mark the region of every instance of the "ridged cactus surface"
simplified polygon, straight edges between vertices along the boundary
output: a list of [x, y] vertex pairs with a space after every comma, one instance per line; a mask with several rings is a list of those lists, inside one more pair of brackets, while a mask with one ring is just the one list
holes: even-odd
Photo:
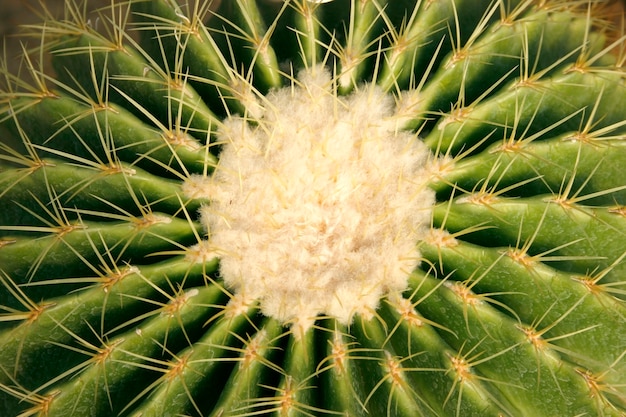
[[[2, 71], [0, 111], [0, 417], [203, 416], [539, 416], [626, 416], [626, 129], [625, 41], [608, 21], [604, 1], [458, 0], [332, 0], [112, 1], [109, 7], [87, 15], [85, 6], [68, 0], [64, 19], [47, 18], [28, 32], [33, 35], [18, 74]], [[54, 73], [41, 69], [50, 56]]]

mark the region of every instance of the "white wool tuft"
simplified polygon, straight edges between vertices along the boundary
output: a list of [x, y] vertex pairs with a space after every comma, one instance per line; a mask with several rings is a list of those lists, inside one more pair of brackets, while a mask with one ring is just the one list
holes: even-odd
[[398, 130], [393, 98], [374, 86], [364, 86], [348, 97], [336, 97], [329, 73], [319, 67], [301, 73], [294, 85], [267, 94], [263, 114], [252, 123], [236, 116], [225, 121], [219, 140], [224, 144], [217, 167], [204, 194], [212, 202], [202, 210], [202, 219], [209, 232], [211, 245], [220, 256], [220, 271], [226, 286], [235, 292], [258, 300], [263, 313], [284, 322], [309, 323], [318, 315], [331, 316], [348, 325], [355, 314], [373, 311], [383, 296], [405, 290], [409, 274], [418, 265], [420, 257], [415, 245], [428, 234], [434, 195], [426, 186], [430, 175], [424, 168], [431, 158], [427, 149], [414, 134]]

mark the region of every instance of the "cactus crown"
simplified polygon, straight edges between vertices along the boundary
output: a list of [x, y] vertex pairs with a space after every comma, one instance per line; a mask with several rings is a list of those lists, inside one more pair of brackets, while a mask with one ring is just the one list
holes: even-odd
[[337, 97], [327, 71], [320, 67], [302, 71], [292, 86], [271, 92], [255, 109], [255, 116], [232, 117], [217, 134], [217, 143], [223, 144], [218, 165], [202, 193], [195, 180], [194, 194], [212, 201], [203, 208], [203, 220], [209, 236], [204, 248], [220, 258], [220, 271], [226, 285], [250, 305], [259, 299], [262, 313], [284, 322], [294, 321], [305, 332], [322, 313], [349, 325], [355, 313], [372, 315], [383, 295], [393, 292], [399, 296], [407, 287], [408, 277], [418, 264], [419, 256], [416, 244], [428, 231], [434, 194], [427, 186], [429, 175], [424, 165], [429, 162], [429, 150], [412, 134], [399, 129], [393, 101], [380, 90], [367, 86], [345, 98]]

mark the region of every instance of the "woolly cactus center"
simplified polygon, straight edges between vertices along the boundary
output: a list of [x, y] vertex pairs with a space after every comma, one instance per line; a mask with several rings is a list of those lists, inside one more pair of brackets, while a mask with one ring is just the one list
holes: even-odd
[[420, 255], [415, 244], [427, 234], [435, 194], [427, 188], [427, 165], [432, 156], [415, 134], [401, 130], [394, 99], [373, 85], [362, 86], [349, 96], [337, 96], [329, 73], [318, 68], [301, 72], [291, 86], [276, 90], [259, 100], [256, 117], [233, 117], [226, 120], [218, 136], [223, 145], [218, 165], [206, 189], [211, 203], [203, 208], [202, 219], [208, 230], [210, 248], [220, 259], [220, 273], [227, 287], [233, 290], [239, 303], [258, 300], [263, 314], [308, 328], [319, 315], [333, 317], [348, 324], [355, 314], [372, 314], [382, 298], [406, 290], [409, 273], [419, 264]]

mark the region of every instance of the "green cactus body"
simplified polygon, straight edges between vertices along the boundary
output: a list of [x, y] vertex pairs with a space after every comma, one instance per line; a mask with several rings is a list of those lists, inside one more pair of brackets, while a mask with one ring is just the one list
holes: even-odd
[[[626, 93], [622, 38], [613, 43], [603, 15], [604, 1], [458, 0], [234, 0], [185, 2], [132, 0], [113, 4], [92, 17], [74, 2], [66, 1], [66, 17], [34, 28], [41, 42], [36, 55], [26, 55], [20, 75], [4, 73], [0, 106], [0, 415], [9, 417], [194, 416], [626, 416], [626, 158]], [[51, 55], [55, 76], [44, 74], [34, 57]]]

